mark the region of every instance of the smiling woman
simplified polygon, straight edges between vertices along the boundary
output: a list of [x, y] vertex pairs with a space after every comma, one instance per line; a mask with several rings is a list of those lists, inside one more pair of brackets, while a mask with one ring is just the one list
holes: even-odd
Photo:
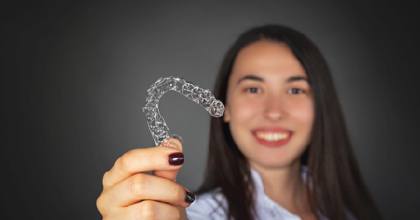
[[190, 219], [329, 219], [381, 219], [378, 211], [363, 182], [353, 153], [339, 102], [327, 64], [317, 47], [303, 34], [290, 28], [278, 25], [268, 25], [253, 28], [241, 34], [225, 55], [215, 87], [216, 97], [225, 103], [226, 109], [223, 119], [211, 119], [209, 151], [205, 180], [199, 191], [198, 200], [186, 209]]
[[371, 220], [381, 219], [369, 193], [362, 180], [351, 146], [345, 123], [330, 73], [325, 60], [315, 45], [303, 34], [287, 27], [276, 25], [266, 25], [249, 30], [242, 34], [228, 51], [222, 64], [215, 86], [215, 97], [225, 104], [225, 113], [223, 117], [211, 119], [208, 160], [204, 183], [198, 191], [198, 196], [195, 201], [194, 194], [176, 182], [176, 176], [184, 160], [181, 141], [175, 137], [157, 147], [135, 149], [126, 153], [117, 159], [113, 167], [104, 175], [103, 182], [104, 189], [97, 201], [98, 208], [104, 218], [111, 219], [221, 219], [249, 220], [254, 219], [264, 220], [268, 219], [305, 220], [319, 219], [340, 220], [346, 219]]

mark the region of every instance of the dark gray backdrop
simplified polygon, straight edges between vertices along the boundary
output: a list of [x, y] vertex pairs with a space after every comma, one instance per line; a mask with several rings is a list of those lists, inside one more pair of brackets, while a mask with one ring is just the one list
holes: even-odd
[[[111, 167], [116, 157], [137, 146], [152, 146], [153, 142], [146, 125], [141, 108], [144, 103], [146, 88], [160, 76], [171, 75], [181, 76], [206, 88], [212, 88], [216, 73], [224, 53], [240, 32], [254, 25], [269, 23], [286, 24], [304, 32], [317, 43], [330, 64], [359, 162], [367, 184], [386, 219], [407, 219], [415, 216], [420, 194], [416, 188], [419, 183], [417, 131], [419, 106], [418, 97], [418, 71], [415, 65], [418, 61], [418, 16], [413, 6], [402, 1], [397, 4], [380, 1], [376, 3], [335, 1], [321, 3], [317, 1], [297, 2], [293, 1], [235, 2], [215, 3], [169, 1], [165, 2], [121, 3], [30, 3], [33, 5], [2, 5], [2, 63], [1, 67], [2, 113], [2, 166], [1, 181], [2, 219], [100, 219], [94, 203], [101, 190], [101, 179], [104, 172]], [[195, 189], [202, 180], [207, 148], [209, 117], [204, 110], [174, 92], [162, 97], [160, 108], [173, 132], [181, 135], [184, 139], [186, 162], [178, 178], [180, 182], [190, 189]]]

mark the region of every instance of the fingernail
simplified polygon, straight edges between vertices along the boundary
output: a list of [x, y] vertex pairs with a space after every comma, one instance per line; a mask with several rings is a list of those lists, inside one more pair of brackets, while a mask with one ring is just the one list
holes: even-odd
[[172, 135], [171, 136], [171, 137], [177, 139], [182, 143], [183, 143], [183, 140], [181, 136], [174, 134]]
[[189, 204], [190, 204], [195, 201], [195, 194], [192, 192], [190, 192], [186, 190], [185, 201], [186, 202]]
[[173, 153], [169, 155], [169, 164], [172, 165], [179, 165], [183, 164], [184, 160], [184, 157], [183, 153], [179, 152], [175, 152], [177, 153]]

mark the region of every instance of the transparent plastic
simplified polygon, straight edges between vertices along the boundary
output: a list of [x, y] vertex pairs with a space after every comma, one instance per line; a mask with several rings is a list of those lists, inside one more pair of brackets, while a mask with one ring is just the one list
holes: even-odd
[[154, 83], [153, 83], [147, 91], [146, 103], [142, 110], [145, 114], [148, 126], [156, 145], [160, 145], [165, 140], [170, 137], [169, 133], [169, 129], [164, 119], [160, 113], [158, 106], [160, 98], [169, 91], [175, 91], [181, 94], [187, 98], [200, 105], [213, 117], [219, 117], [223, 116], [224, 110], [224, 106], [222, 102], [214, 97], [210, 90], [204, 89], [197, 86], [178, 77], [169, 76], [160, 78]]

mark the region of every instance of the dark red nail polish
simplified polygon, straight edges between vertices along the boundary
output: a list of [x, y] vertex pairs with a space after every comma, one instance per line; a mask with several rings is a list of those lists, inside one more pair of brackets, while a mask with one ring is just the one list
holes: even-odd
[[192, 192], [186, 191], [185, 199], [185, 203], [186, 201], [189, 205], [190, 204], [195, 201], [195, 194]]
[[183, 153], [179, 152], [175, 152], [177, 153], [173, 153], [169, 155], [169, 164], [172, 165], [179, 165], [183, 164], [184, 160], [184, 156]]

